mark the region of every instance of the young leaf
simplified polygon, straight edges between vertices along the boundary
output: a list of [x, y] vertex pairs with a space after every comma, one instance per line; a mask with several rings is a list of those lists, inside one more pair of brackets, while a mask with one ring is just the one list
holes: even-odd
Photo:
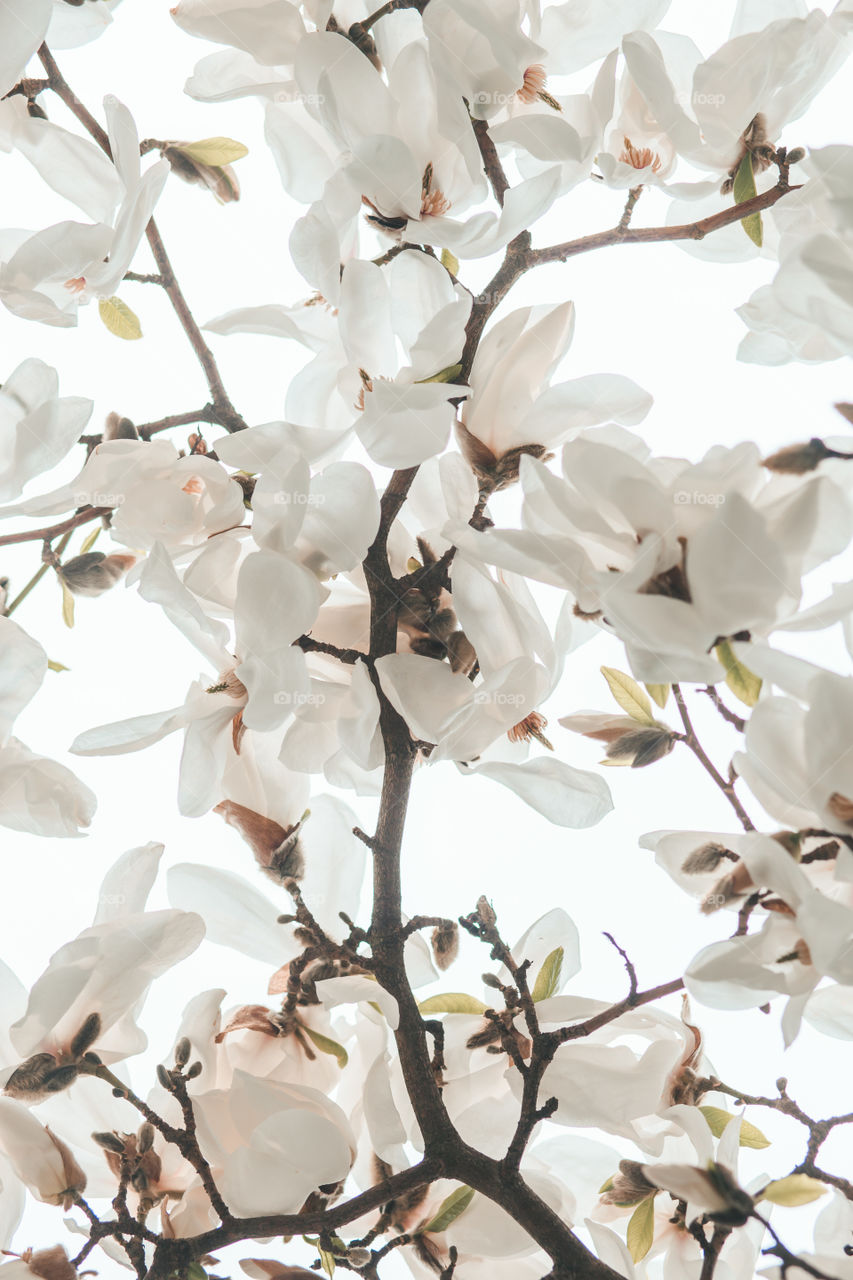
[[551, 997], [555, 994], [559, 987], [564, 954], [564, 947], [558, 947], [545, 958], [536, 979], [531, 993], [534, 1003]]
[[201, 164], [217, 167], [232, 163], [248, 155], [248, 148], [243, 144], [227, 137], [217, 136], [190, 143], [182, 143], [177, 149], [194, 161]]
[[[742, 203], [752, 198], [757, 194], [751, 153], [747, 151], [742, 160], [734, 179], [733, 190], [733, 196], [736, 204]], [[757, 246], [761, 247], [763, 240], [763, 229], [760, 211], [749, 215], [741, 220], [741, 225], [748, 236]]]
[[[710, 1106], [703, 1106], [699, 1108], [714, 1136], [720, 1138], [728, 1123], [734, 1118], [732, 1114], [721, 1108]], [[754, 1149], [763, 1149], [771, 1145], [769, 1141], [759, 1129], [744, 1119], [741, 1124], [739, 1146]]]
[[666, 708], [671, 686], [668, 684], [646, 684], [645, 688], [655, 703], [662, 709]]
[[445, 368], [430, 377], [416, 380], [417, 385], [428, 383], [453, 383], [460, 373], [462, 368], [462, 364], [456, 363]]
[[822, 1183], [804, 1174], [792, 1174], [788, 1176], [770, 1183], [761, 1194], [760, 1198], [784, 1207], [796, 1207], [810, 1203], [826, 1193], [827, 1187]]
[[116, 296], [105, 299], [101, 299], [98, 304], [100, 317], [106, 328], [114, 335], [124, 340], [136, 340], [142, 337], [141, 325], [138, 318], [129, 306]]
[[446, 249], [442, 249], [440, 257], [441, 263], [453, 276], [458, 276], [460, 263], [458, 259], [453, 253]]
[[477, 998], [464, 993], [441, 993], [428, 998], [418, 1004], [419, 1011], [426, 1014], [449, 1013], [457, 1013], [483, 1015], [487, 1006]]
[[638, 683], [630, 676], [616, 669], [602, 666], [601, 671], [617, 704], [633, 719], [641, 723], [650, 725], [654, 723], [649, 699]]
[[74, 597], [68, 590], [64, 583], [61, 583], [62, 593], [62, 617], [65, 624], [69, 629], [74, 627]]
[[101, 531], [101, 526], [98, 525], [88, 534], [83, 543], [78, 554], [82, 555], [88, 553], [91, 549], [99, 536]]
[[58, 662], [48, 659], [48, 669], [55, 672], [69, 671], [69, 668]]
[[207, 1280], [207, 1274], [201, 1264], [196, 1261], [192, 1261], [186, 1271], [186, 1280]]
[[475, 1193], [473, 1189], [464, 1185], [459, 1187], [447, 1196], [440, 1206], [437, 1212], [422, 1229], [424, 1232], [439, 1233], [445, 1231], [469, 1206]]
[[755, 706], [762, 686], [762, 680], [752, 672], [737, 659], [729, 641], [725, 639], [717, 645], [715, 651], [717, 657], [726, 670], [725, 682], [738, 699], [749, 707]]
[[646, 1256], [654, 1240], [654, 1203], [655, 1197], [653, 1193], [638, 1204], [628, 1223], [626, 1239], [629, 1252], [634, 1262], [639, 1262]]
[[335, 1259], [333, 1255], [325, 1251], [322, 1247], [318, 1246], [318, 1251], [323, 1271], [331, 1278], [334, 1274], [336, 1267]]
[[331, 1038], [324, 1035], [303, 1024], [301, 1029], [305, 1033], [320, 1052], [333, 1056], [337, 1059], [338, 1065], [341, 1069], [347, 1065], [348, 1055], [344, 1047]]

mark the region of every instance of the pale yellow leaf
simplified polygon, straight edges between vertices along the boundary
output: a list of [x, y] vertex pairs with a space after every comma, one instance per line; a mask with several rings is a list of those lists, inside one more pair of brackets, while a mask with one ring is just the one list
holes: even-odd
[[601, 670], [616, 702], [631, 718], [641, 723], [650, 725], [654, 723], [649, 699], [643, 689], [631, 676], [616, 669], [602, 666]]
[[100, 300], [98, 305], [100, 317], [106, 328], [114, 335], [124, 340], [136, 340], [142, 337], [141, 325], [138, 318], [129, 306], [118, 297], [114, 296], [109, 298]]
[[218, 167], [232, 163], [248, 155], [248, 149], [244, 144], [227, 137], [217, 136], [190, 143], [182, 143], [176, 148], [182, 153], [198, 163], [214, 167]]

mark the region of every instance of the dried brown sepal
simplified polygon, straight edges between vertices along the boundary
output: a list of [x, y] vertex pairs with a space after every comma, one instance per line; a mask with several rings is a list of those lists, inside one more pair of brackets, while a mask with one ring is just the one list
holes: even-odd
[[305, 865], [299, 839], [303, 819], [287, 828], [247, 807], [230, 800], [225, 800], [216, 805], [213, 811], [221, 815], [229, 826], [234, 827], [249, 846], [259, 866], [271, 879], [280, 884], [287, 880], [299, 880], [304, 873]]
[[808, 441], [788, 446], [777, 451], [762, 460], [762, 465], [767, 469], [778, 473], [799, 475], [814, 471], [822, 461], [834, 456], [834, 451], [830, 450], [820, 438], [815, 437]]
[[701, 910], [703, 914], [711, 914], [737, 898], [745, 896], [756, 887], [744, 862], [740, 861], [734, 867], [732, 871], [721, 878], [704, 898], [701, 904]]
[[459, 950], [459, 932], [458, 925], [453, 921], [446, 921], [432, 929], [431, 944], [433, 956], [436, 966], [442, 971], [446, 971], [457, 957]]
[[139, 434], [134, 424], [130, 419], [115, 412], [111, 412], [107, 416], [102, 434], [102, 440], [105, 442], [120, 439], [139, 439]]

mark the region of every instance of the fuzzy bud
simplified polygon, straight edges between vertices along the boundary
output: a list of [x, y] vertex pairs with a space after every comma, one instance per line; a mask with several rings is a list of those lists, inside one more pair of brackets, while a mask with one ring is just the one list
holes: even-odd
[[176, 1067], [181, 1068], [185, 1067], [189, 1060], [191, 1049], [191, 1043], [188, 1037], [184, 1036], [178, 1042], [175, 1048], [174, 1058]]
[[657, 1187], [644, 1176], [642, 1163], [623, 1158], [619, 1164], [619, 1173], [611, 1179], [609, 1187], [601, 1195], [601, 1204], [619, 1206], [633, 1206], [646, 1199], [657, 1191]]
[[31, 1272], [42, 1280], [77, 1280], [77, 1273], [62, 1246], [57, 1245], [50, 1248], [35, 1251], [29, 1250], [21, 1256]]
[[78, 1076], [78, 1069], [74, 1064], [59, 1065], [55, 1057], [48, 1053], [39, 1053], [29, 1058], [12, 1072], [5, 1085], [4, 1093], [23, 1102], [37, 1102], [70, 1086]]
[[201, 1075], [203, 1068], [201, 1061], [195, 1060], [187, 1069], [185, 1073], [185, 1079], [189, 1081], [194, 1079]]
[[238, 201], [240, 197], [240, 187], [231, 165], [209, 165], [191, 157], [182, 147], [180, 143], [170, 143], [161, 149], [161, 154], [169, 163], [173, 173], [188, 184], [204, 186], [211, 190], [218, 202], [224, 204]]
[[88, 552], [73, 558], [61, 566], [58, 571], [63, 583], [73, 595], [92, 597], [99, 596], [116, 585], [136, 561], [135, 557], [123, 554], [106, 555], [100, 552]]
[[261, 870], [278, 884], [288, 880], [300, 880], [304, 874], [305, 864], [299, 841], [299, 833], [307, 813], [295, 824], [287, 828], [247, 807], [226, 799], [216, 806], [213, 811], [220, 814], [228, 824], [236, 829], [250, 847]]
[[442, 971], [447, 970], [457, 957], [459, 949], [459, 932], [457, 924], [452, 921], [447, 921], [434, 928], [431, 937], [431, 944], [433, 956], [436, 966]]
[[139, 439], [138, 431], [130, 419], [112, 411], [106, 419], [101, 439], [105, 442], [120, 439], [127, 439], [134, 440]]
[[716, 842], [708, 842], [687, 855], [682, 865], [682, 870], [685, 874], [692, 875], [706, 874], [714, 871], [723, 859], [736, 857], [726, 847]]
[[672, 751], [676, 740], [672, 732], [664, 726], [655, 725], [626, 731], [608, 745], [605, 753], [608, 761], [612, 763], [637, 768], [645, 767], [661, 759]]
[[478, 899], [476, 906], [476, 915], [479, 923], [486, 927], [493, 927], [496, 923], [497, 917], [495, 912], [485, 895], [481, 895]]
[[781, 473], [798, 475], [814, 471], [822, 461], [835, 455], [820, 438], [813, 438], [809, 441], [785, 447], [762, 460], [762, 465], [769, 470]]

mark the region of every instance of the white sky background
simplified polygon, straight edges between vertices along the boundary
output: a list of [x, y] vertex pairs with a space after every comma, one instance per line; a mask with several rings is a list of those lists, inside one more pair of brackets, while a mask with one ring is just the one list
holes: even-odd
[[[409, 912], [465, 914], [481, 892], [492, 897], [504, 932], [511, 941], [551, 905], [564, 905], [581, 928], [584, 968], [571, 991], [617, 999], [626, 989], [621, 961], [600, 933], [608, 929], [634, 959], [644, 988], [677, 976], [701, 945], [731, 933], [730, 914], [704, 919], [637, 843], [639, 833], [662, 827], [732, 830], [733, 815], [692, 757], [679, 751], [646, 771], [606, 770], [617, 808], [598, 828], [577, 833], [555, 828], [491, 782], [462, 778], [446, 763], [418, 774], [407, 827], [404, 901]], [[153, 606], [120, 589], [97, 600], [79, 600], [73, 633], [61, 624], [59, 586], [48, 578], [14, 615], [70, 673], [49, 676], [16, 730], [29, 747], [66, 761], [98, 794], [100, 808], [86, 840], [51, 842], [3, 831], [4, 907], [0, 954], [29, 985], [54, 949], [89, 924], [101, 875], [123, 850], [156, 838], [168, 846], [164, 863], [203, 861], [254, 876], [248, 849], [216, 818], [181, 820], [175, 805], [179, 737], [141, 753], [105, 760], [67, 758], [61, 752], [78, 732], [95, 724], [182, 703], [187, 684], [200, 673], [199, 658]], [[710, 444], [755, 439], [766, 448], [844, 429], [831, 404], [853, 397], [849, 370], [840, 364], [770, 368], [735, 363], [735, 349], [745, 330], [733, 310], [776, 270], [768, 260], [726, 266], [703, 262], [673, 245], [645, 245], [604, 250], [531, 274], [516, 286], [501, 311], [533, 301], [576, 300], [578, 327], [561, 377], [606, 370], [628, 374], [656, 397], [641, 431], [656, 451], [698, 458]], [[85, 48], [56, 55], [73, 88], [98, 117], [103, 94], [114, 93], [134, 111], [141, 136], [189, 140], [225, 133], [247, 143], [251, 153], [237, 168], [244, 198], [221, 209], [207, 192], [170, 179], [156, 215], [173, 265], [199, 322], [237, 306], [298, 300], [310, 291], [288, 262], [287, 237], [301, 209], [284, 195], [263, 138], [261, 109], [252, 100], [205, 107], [184, 96], [181, 89], [195, 62], [214, 47], [186, 37], [169, 18], [167, 0], [125, 0], [105, 37]], [[144, 340], [126, 344], [105, 333], [94, 306], [81, 311], [79, 329], [58, 330], [0, 315], [0, 380], [27, 356], [36, 355], [59, 368], [61, 393], [94, 398], [93, 431], [111, 409], [143, 422], [206, 404], [207, 388], [164, 295], [156, 288], [126, 282], [120, 293], [141, 318]], [[782, 1052], [777, 1003], [771, 1016], [694, 1009], [720, 1077], [750, 1092], [771, 1092], [777, 1074], [789, 1075], [791, 1091], [813, 1115], [850, 1110], [851, 1046], [804, 1031], [791, 1050]], [[200, 988], [227, 986], [228, 1004], [263, 1001], [267, 975], [259, 966], [223, 948], [206, 946], [155, 986], [143, 1019], [152, 1039], [152, 1062], [168, 1050], [182, 1005]], [[288, 377], [305, 359], [302, 349], [266, 337], [211, 338], [230, 397], [251, 424], [281, 418]], [[580, 708], [612, 708], [599, 665], [626, 666], [619, 645], [604, 638], [571, 657], [561, 691], [548, 709], [556, 751], [573, 765], [594, 768], [600, 749], [558, 727], [556, 719]], [[1, 225], [34, 228], [80, 214], [44, 186], [22, 157], [1, 158]], [[560, 203], [533, 233], [538, 245], [613, 226], [622, 210], [622, 195], [591, 182]], [[841, 72], [806, 117], [781, 138], [789, 146], [849, 141], [850, 93]], [[675, 0], [664, 26], [689, 33], [707, 55], [726, 38], [733, 7]], [[785, 1172], [802, 1148], [800, 1127], [756, 1111], [751, 1118], [780, 1143], [744, 1159], [747, 1174]], [[461, 960], [436, 989], [478, 991], [488, 956], [468, 939]], [[696, 726], [718, 763], [725, 764], [737, 741], [697, 696]], [[15, 594], [38, 566], [38, 543], [0, 555]], [[17, 1246], [48, 1244], [54, 1211], [45, 1209], [18, 1235]], [[634, 214], [638, 225], [663, 223], [667, 199], [647, 191]], [[777, 1217], [787, 1239], [805, 1243], [811, 1209]], [[825, 1166], [841, 1170], [852, 1146], [844, 1131], [826, 1145]], [[846, 655], [833, 635], [809, 656], [845, 670]], [[476, 291], [490, 275], [492, 263], [474, 262], [460, 273]], [[51, 119], [73, 128], [58, 101], [44, 96]], [[370, 827], [373, 803], [354, 801], [362, 825]], [[134, 1063], [133, 1081], [144, 1093], [150, 1077]], [[828, 579], [850, 578], [849, 566], [837, 564]], [[145, 247], [133, 267], [152, 270]], [[159, 886], [153, 904], [167, 905]]]

